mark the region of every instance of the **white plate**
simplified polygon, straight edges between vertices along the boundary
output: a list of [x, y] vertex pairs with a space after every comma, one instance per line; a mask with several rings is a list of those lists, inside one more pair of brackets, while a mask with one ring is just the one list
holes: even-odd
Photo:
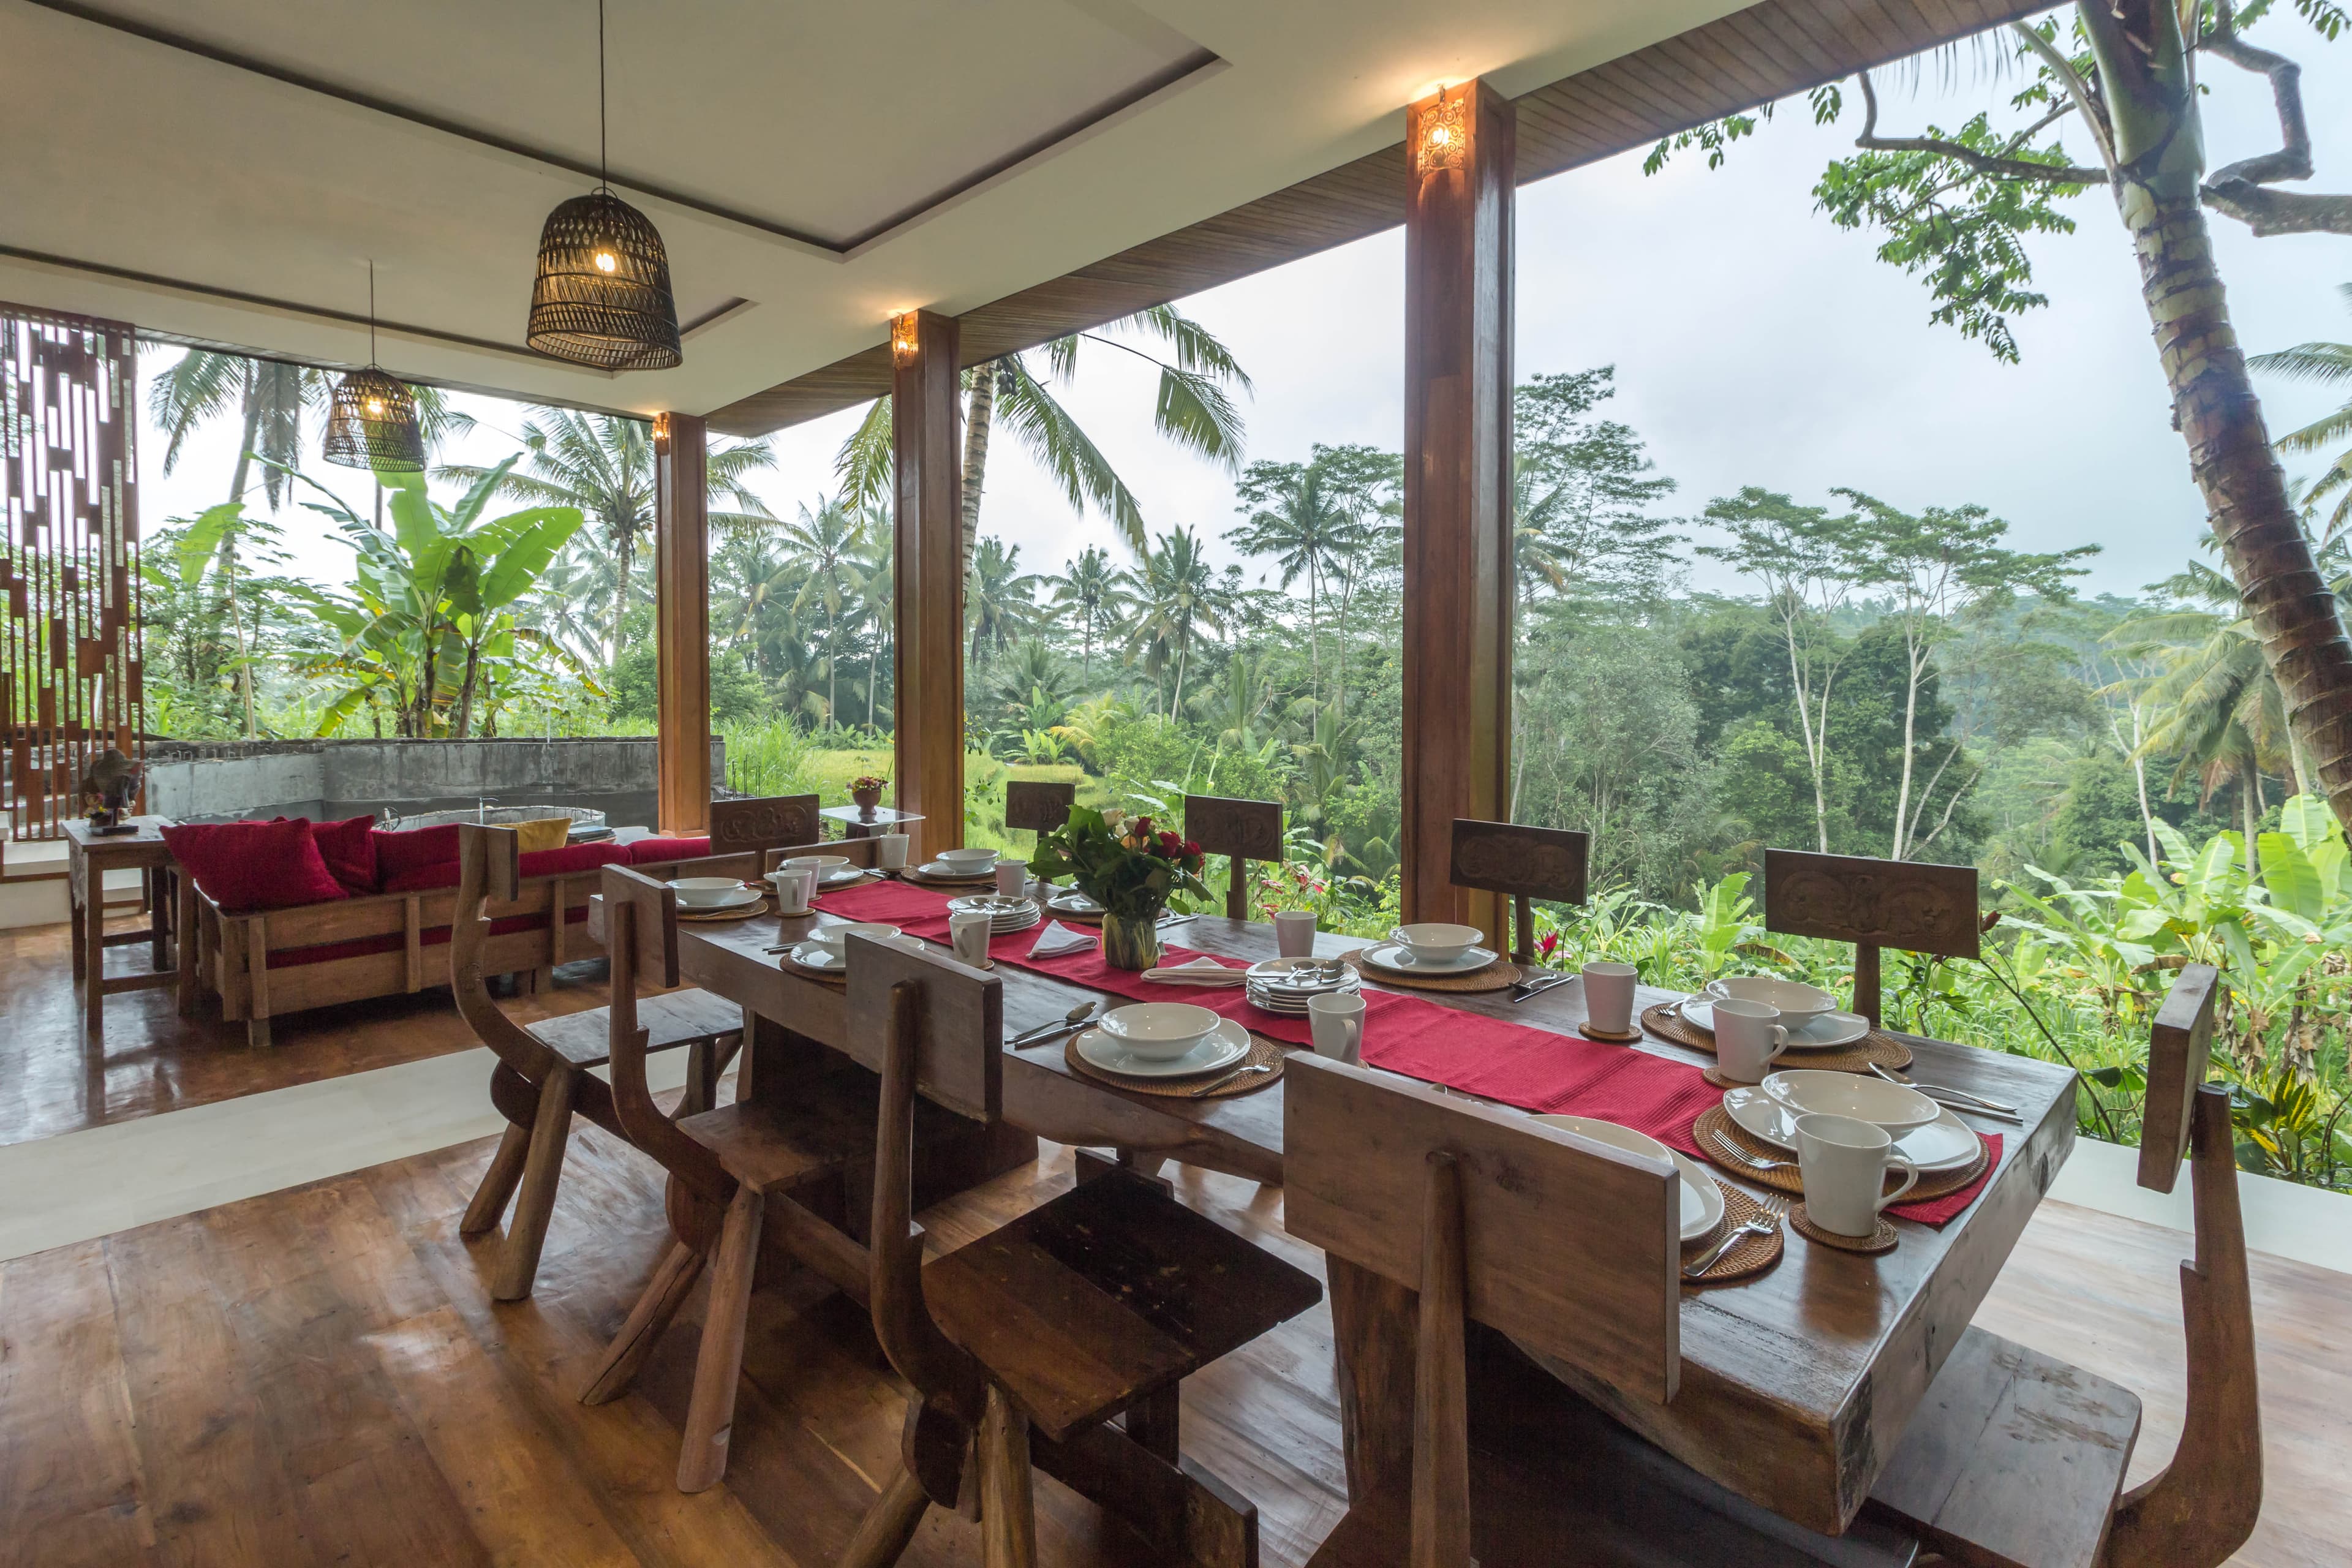
[[820, 885], [826, 888], [837, 887], [863, 880], [868, 873], [863, 868], [855, 867], [846, 867], [825, 873]]
[[922, 876], [941, 879], [977, 882], [993, 878], [992, 868], [985, 866], [977, 870], [956, 868], [936, 860], [925, 863], [915, 868]]
[[[1947, 1109], [1936, 1121], [1895, 1137], [1894, 1148], [1927, 1175], [1963, 1169], [1977, 1158], [1980, 1146], [1978, 1136]], [[1738, 1126], [1757, 1138], [1785, 1150], [1794, 1152], [1793, 1113], [1757, 1088], [1748, 1087], [1727, 1090], [1724, 1100], [1725, 1110]]]
[[[1870, 1032], [1867, 1019], [1857, 1014], [1831, 1011], [1802, 1028], [1791, 1029], [1788, 1049], [1794, 1051], [1836, 1048], [1861, 1040]], [[1695, 996], [1682, 1004], [1681, 1014], [1687, 1022], [1711, 1035], [1715, 1032], [1712, 1005]]]
[[845, 953], [837, 953], [814, 942], [805, 942], [793, 947], [790, 955], [794, 963], [805, 968], [828, 973], [843, 973], [845, 969], [846, 962]]
[[1254, 963], [1245, 973], [1254, 984], [1271, 991], [1302, 996], [1335, 990], [1355, 982], [1353, 968], [1342, 964], [1336, 978], [1323, 979], [1315, 977], [1323, 972], [1320, 961], [1308, 958], [1278, 958]]
[[1081, 892], [1072, 889], [1066, 889], [1049, 896], [1048, 906], [1057, 912], [1084, 915], [1104, 913], [1104, 906]]
[[1251, 1048], [1247, 1030], [1238, 1023], [1223, 1019], [1202, 1045], [1171, 1061], [1147, 1061], [1132, 1056], [1099, 1029], [1088, 1028], [1076, 1037], [1077, 1053], [1091, 1065], [1115, 1073], [1139, 1078], [1181, 1077], [1213, 1072], [1245, 1058]]
[[712, 902], [688, 904], [681, 900], [677, 905], [680, 915], [695, 915], [730, 912], [750, 907], [768, 896], [764, 890], [744, 888]]
[[1644, 1134], [1615, 1123], [1569, 1115], [1535, 1115], [1534, 1121], [1630, 1152], [1666, 1154], [1680, 1173], [1680, 1239], [1685, 1245], [1708, 1234], [1722, 1221], [1725, 1206], [1721, 1190], [1696, 1163]]
[[1442, 963], [1414, 959], [1400, 943], [1383, 942], [1373, 945], [1364, 952], [1363, 963], [1404, 973], [1446, 975], [1466, 974], [1478, 972], [1496, 962], [1497, 954], [1493, 951], [1475, 946], [1460, 957]]
[[[1307, 996], [1286, 997], [1276, 994], [1268, 994], [1253, 987], [1248, 990], [1247, 996], [1252, 1005], [1266, 1012], [1293, 1016], [1308, 1016], [1311, 1012]], [[1355, 986], [1348, 986], [1336, 991], [1315, 994], [1348, 995], [1359, 994]]]

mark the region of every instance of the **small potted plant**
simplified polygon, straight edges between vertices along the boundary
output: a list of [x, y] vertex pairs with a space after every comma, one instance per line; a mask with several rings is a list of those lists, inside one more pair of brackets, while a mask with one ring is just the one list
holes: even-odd
[[859, 776], [853, 781], [851, 786], [852, 800], [866, 818], [873, 818], [879, 805], [886, 780], [868, 774]]
[[1205, 897], [1208, 890], [1199, 878], [1203, 858], [1199, 845], [1156, 827], [1150, 817], [1073, 806], [1065, 827], [1041, 836], [1028, 869], [1042, 879], [1067, 878], [1103, 908], [1101, 948], [1106, 962], [1117, 968], [1137, 971], [1151, 968], [1161, 957], [1156, 923], [1170, 897], [1179, 889]]

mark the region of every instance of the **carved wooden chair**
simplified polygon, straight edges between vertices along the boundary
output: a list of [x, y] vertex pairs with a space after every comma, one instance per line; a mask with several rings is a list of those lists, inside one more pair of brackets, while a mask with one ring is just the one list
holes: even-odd
[[[853, 936], [849, 998], [854, 1055], [880, 1068], [882, 1102], [875, 1138], [870, 1307], [880, 1344], [914, 1389], [898, 1464], [841, 1560], [841, 1568], [877, 1568], [896, 1562], [930, 1504], [954, 1508], [965, 1495], [964, 1458], [973, 1456], [984, 1561], [991, 1568], [1027, 1568], [1035, 1562], [1031, 1464], [1086, 1489], [1088, 1478], [1122, 1477], [1167, 1500], [1171, 1539], [1156, 1542], [1178, 1561], [1255, 1564], [1255, 1514], [1180, 1463], [1178, 1384], [1183, 1377], [1317, 1303], [1322, 1292], [1314, 1279], [1176, 1202], [1161, 1184], [1121, 1168], [1099, 1174], [997, 1231], [925, 1263], [922, 1230], [912, 1223], [910, 1170], [918, 1096], [973, 1118], [994, 1119], [1001, 1106], [1001, 980], [939, 956]], [[1194, 1507], [1188, 1500], [1204, 1491], [1219, 1507]]]
[[1465, 1328], [1474, 1319], [1514, 1338], [1529, 1352], [1580, 1366], [1631, 1398], [1665, 1403], [1676, 1393], [1679, 1370], [1679, 1179], [1670, 1163], [1589, 1142], [1520, 1115], [1301, 1052], [1289, 1059], [1285, 1086], [1285, 1226], [1290, 1234], [1418, 1293], [1411, 1498], [1363, 1500], [1316, 1563], [1412, 1563], [1415, 1568], [1468, 1568], [1471, 1555]]
[[1586, 901], [1590, 834], [1471, 819], [1455, 819], [1452, 826], [1450, 881], [1455, 886], [1511, 895], [1514, 907], [1513, 961], [1521, 963], [1536, 963], [1531, 899], [1580, 905]]
[[[482, 958], [490, 935], [489, 904], [516, 899], [520, 886], [518, 837], [512, 828], [459, 825], [460, 880], [450, 924], [451, 985], [458, 1008], [476, 1036], [500, 1058], [490, 1084], [492, 1101], [510, 1124], [459, 1223], [460, 1234], [475, 1235], [495, 1228], [520, 1187], [520, 1198], [492, 1275], [493, 1298], [517, 1300], [530, 1295], [556, 1196], [572, 1113], [583, 1114], [607, 1131], [628, 1139], [605, 1084], [590, 1070], [606, 1061], [609, 1008], [591, 1009], [526, 1026], [510, 1019], [490, 997]], [[615, 964], [611, 983], [615, 1002], [625, 1002], [647, 1032], [647, 1050], [687, 1048], [690, 1052], [684, 1112], [715, 1103], [717, 1079], [743, 1037], [741, 1009], [700, 989], [679, 991], [636, 1003], [633, 978]]]
[[1764, 869], [1764, 923], [1769, 931], [1853, 942], [1856, 949], [1853, 1011], [1865, 1016], [1874, 1028], [1882, 1024], [1880, 952], [1883, 946], [1945, 957], [1976, 959], [1979, 953], [1980, 921], [1977, 868], [1767, 848]]
[[1006, 784], [1005, 806], [1005, 825], [1008, 830], [1025, 830], [1039, 833], [1050, 833], [1065, 826], [1075, 803], [1076, 784], [1070, 782], [1032, 781], [1013, 780]]
[[769, 853], [786, 847], [808, 844], [822, 838], [823, 819], [818, 816], [820, 798], [817, 795], [798, 795], [712, 802], [709, 810], [709, 843], [712, 855], [748, 853], [760, 857], [766, 870]]
[[604, 1404], [624, 1392], [714, 1253], [709, 1300], [678, 1464], [677, 1486], [689, 1493], [713, 1486], [725, 1473], [750, 1300], [763, 1240], [782, 1248], [843, 1289], [862, 1299], [866, 1279], [866, 1249], [801, 1200], [870, 1152], [876, 1103], [873, 1076], [844, 1069], [800, 1088], [788, 1100], [748, 1100], [670, 1119], [661, 1113], [647, 1087], [645, 1067], [649, 1042], [633, 983], [638, 974], [674, 984], [678, 975], [676, 894], [632, 868], [607, 866], [604, 872], [607, 949], [612, 956], [614, 1002], [608, 1016], [613, 1100], [625, 1133], [671, 1173], [667, 1205], [674, 1243], [581, 1394], [583, 1404]]
[[2168, 1193], [2185, 1153], [2192, 1174], [2196, 1258], [2180, 1268], [2187, 1339], [2187, 1410], [2173, 1459], [2152, 1479], [2118, 1496], [2140, 1425], [2140, 1401], [2127, 1390], [1972, 1327], [1952, 1352], [1878, 1480], [1871, 1505], [1910, 1525], [1954, 1563], [2014, 1568], [2216, 1568], [2252, 1535], [2263, 1490], [2262, 1438], [2249, 1277], [2227, 1090], [2205, 1082], [2219, 974], [2209, 965], [2188, 965], [2177, 979], [2153, 1026], [2138, 1184]]
[[1226, 916], [1235, 920], [1248, 919], [1246, 860], [1280, 861], [1283, 858], [1283, 813], [1278, 802], [1187, 795], [1184, 802], [1184, 837], [1198, 843], [1205, 854], [1228, 856], [1232, 863], [1226, 898]]

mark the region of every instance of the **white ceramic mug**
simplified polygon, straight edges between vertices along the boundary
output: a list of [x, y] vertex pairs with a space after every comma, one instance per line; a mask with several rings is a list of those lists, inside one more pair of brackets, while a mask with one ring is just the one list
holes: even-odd
[[950, 918], [950, 939], [954, 954], [961, 963], [977, 967], [988, 963], [992, 929], [992, 919], [985, 911], [967, 910], [952, 913]]
[[875, 836], [877, 863], [877, 868], [887, 870], [902, 869], [906, 864], [908, 852], [909, 835], [903, 833], [885, 833]]
[[1583, 964], [1581, 973], [1588, 1022], [1601, 1032], [1621, 1035], [1630, 1032], [1637, 974], [1634, 965], [1609, 961]]
[[1276, 931], [1278, 955], [1297, 959], [1312, 955], [1318, 922], [1316, 912], [1309, 910], [1284, 910], [1274, 913], [1271, 920]]
[[[1796, 1118], [1795, 1131], [1806, 1211], [1815, 1224], [1837, 1235], [1865, 1238], [1874, 1232], [1880, 1213], [1916, 1185], [1919, 1173], [1907, 1159], [1893, 1152], [1890, 1134], [1874, 1124], [1843, 1116], [1811, 1114]], [[1901, 1172], [1903, 1179], [1892, 1193], [1882, 1193], [1885, 1173], [1890, 1166]]]
[[1025, 895], [1027, 884], [1027, 869], [1024, 864], [1013, 861], [999, 862], [995, 868], [995, 884], [998, 896], [1009, 899], [1019, 899]]
[[814, 870], [786, 867], [771, 873], [767, 879], [774, 891], [781, 915], [796, 916], [807, 913], [815, 890], [816, 874]]
[[1360, 1053], [1367, 1004], [1360, 993], [1317, 994], [1308, 1000], [1307, 1006], [1313, 1049], [1320, 1056], [1352, 1065], [1360, 1065]]
[[1759, 1083], [1787, 1047], [1789, 1031], [1779, 1023], [1780, 1010], [1761, 1003], [1720, 998], [1712, 1004], [1718, 1072], [1724, 1077], [1742, 1083]]

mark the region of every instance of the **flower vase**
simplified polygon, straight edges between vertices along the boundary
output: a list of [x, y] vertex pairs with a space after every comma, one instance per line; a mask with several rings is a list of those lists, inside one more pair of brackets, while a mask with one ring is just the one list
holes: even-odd
[[877, 789], [863, 789], [852, 791], [852, 800], [866, 819], [874, 818], [880, 801], [881, 791]]
[[1158, 910], [1139, 916], [1106, 912], [1101, 921], [1101, 950], [1105, 962], [1113, 968], [1139, 972], [1156, 966], [1162, 956], [1158, 933]]

